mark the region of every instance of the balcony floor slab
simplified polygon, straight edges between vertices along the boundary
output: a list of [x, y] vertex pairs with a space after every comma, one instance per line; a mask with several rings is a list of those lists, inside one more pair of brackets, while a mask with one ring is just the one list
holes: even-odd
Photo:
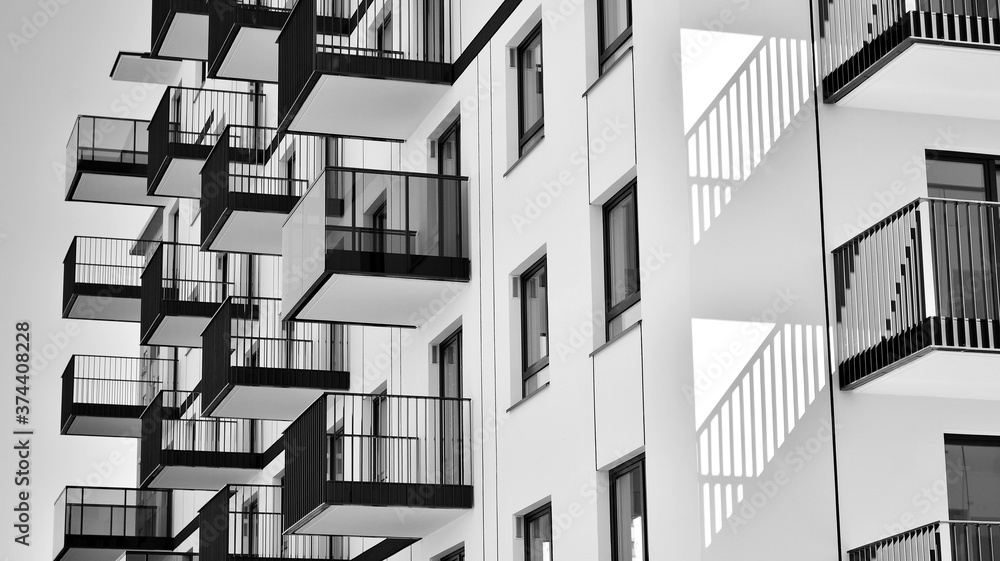
[[859, 393], [1000, 401], [1000, 353], [964, 351], [933, 347], [914, 355], [897, 367], [854, 390]]

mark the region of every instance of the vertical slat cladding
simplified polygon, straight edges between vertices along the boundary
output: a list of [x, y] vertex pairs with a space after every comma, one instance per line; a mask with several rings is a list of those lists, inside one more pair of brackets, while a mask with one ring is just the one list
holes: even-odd
[[285, 462], [285, 474], [282, 492], [282, 508], [285, 531], [297, 523], [325, 500], [325, 491], [327, 456], [327, 398], [323, 397], [317, 401], [286, 429], [284, 436]]
[[315, 68], [317, 16], [317, 0], [300, 0], [294, 7], [278, 39], [279, 51], [279, 121], [284, 123], [288, 118], [293, 105], [308, 82]]
[[201, 194], [201, 239], [203, 247], [207, 244], [212, 233], [225, 213], [228, 205], [229, 161], [232, 130], [232, 125], [224, 130], [202, 169], [201, 176], [202, 187]]
[[[228, 513], [228, 506], [229, 498], [232, 492], [231, 487], [227, 486], [209, 500], [199, 511], [199, 561], [227, 561], [231, 531]], [[235, 531], [242, 531], [238, 527]]]
[[147, 264], [141, 276], [140, 303], [140, 332], [144, 338], [149, 332], [158, 316], [163, 295], [162, 291], [163, 281], [163, 255], [166, 244], [160, 244], [149, 259]]
[[215, 401], [223, 391], [229, 382], [229, 370], [231, 347], [231, 313], [232, 297], [224, 302], [203, 332], [202, 375], [201, 383], [203, 411], [215, 405]]
[[150, 194], [154, 189], [156, 179], [167, 157], [170, 131], [170, 87], [164, 93], [148, 125], [148, 154], [147, 177], [147, 190]]
[[67, 317], [69, 313], [69, 305], [74, 293], [76, 264], [77, 264], [76, 254], [77, 250], [77, 239], [75, 236], [64, 259], [63, 299], [63, 318]]
[[223, 47], [235, 23], [235, 13], [237, 6], [236, 0], [213, 0], [209, 5], [208, 52], [208, 59], [209, 73], [213, 75], [218, 71], [223, 61]]
[[74, 393], [74, 382], [76, 357], [75, 355], [70, 358], [62, 376], [61, 420], [60, 424], [60, 428], [65, 427], [71, 413]]
[[164, 416], [163, 399], [164, 393], [160, 392], [152, 401], [141, 416], [141, 428], [139, 462], [139, 483], [144, 484], [160, 463], [162, 447], [162, 424]]

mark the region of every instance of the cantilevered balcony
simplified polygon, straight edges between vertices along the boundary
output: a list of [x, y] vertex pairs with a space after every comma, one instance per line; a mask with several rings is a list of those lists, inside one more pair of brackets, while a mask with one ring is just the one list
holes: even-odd
[[64, 260], [63, 319], [85, 319], [135, 322], [140, 320], [141, 276], [149, 255], [157, 248], [159, 242], [152, 241], [82, 237], [75, 237]]
[[215, 78], [267, 82], [278, 82], [278, 36], [288, 17], [295, 0], [215, 0], [209, 18], [208, 49], [208, 76]]
[[433, 314], [428, 310], [439, 307], [454, 298], [469, 279], [470, 270], [467, 207], [467, 180], [460, 177], [328, 167], [292, 212], [283, 228], [284, 308], [289, 311], [289, 318], [301, 321], [331, 321], [339, 323], [419, 327]]
[[126, 551], [119, 557], [117, 561], [199, 561], [199, 554], [195, 553], [181, 553], [170, 551]]
[[205, 61], [208, 57], [208, 44], [210, 4], [208, 0], [152, 0], [151, 36], [152, 44], [151, 53], [157, 57], [172, 58]]
[[1000, 550], [997, 546], [1000, 542], [1000, 523], [989, 522], [944, 521], [930, 524], [901, 533], [848, 551], [848, 561], [879, 561], [884, 560], [903, 561], [1000, 561]]
[[152, 56], [152, 53], [145, 53], [126, 51], [120, 51], [117, 56], [110, 75], [111, 79], [116, 81], [149, 84], [171, 85], [177, 82], [177, 78], [183, 67], [183, 60]]
[[230, 126], [225, 129], [202, 169], [201, 206], [202, 210], [201, 223], [202, 247], [207, 250], [245, 252], [277, 255], [281, 254], [281, 226], [315, 177], [319, 174], [326, 144], [322, 137], [303, 135], [277, 135], [276, 129]]
[[275, 299], [232, 297], [227, 299], [204, 331], [202, 381], [204, 414], [221, 417], [264, 419], [292, 421], [325, 392], [349, 390], [351, 377], [347, 371], [347, 329], [337, 324], [282, 322], [281, 300]]
[[285, 515], [286, 533], [313, 535], [340, 535], [419, 539], [455, 520], [471, 508], [473, 499], [470, 401], [458, 399], [358, 394], [329, 394], [312, 405], [285, 432], [285, 473], [282, 511]]
[[169, 243], [163, 242], [152, 254], [141, 278], [141, 316], [140, 331], [143, 345], [196, 348], [202, 345], [202, 333], [223, 302], [230, 296], [246, 296], [252, 294], [275, 295], [277, 288], [276, 282], [263, 282], [276, 275], [278, 258], [252, 255], [205, 252], [195, 245]]
[[61, 435], [74, 435], [118, 437], [139, 437], [141, 433], [140, 417], [145, 408], [165, 385], [169, 386], [176, 364], [176, 360], [119, 357], [74, 355], [70, 359], [62, 377], [62, 398]]
[[823, 87], [826, 102], [853, 107], [993, 119], [1000, 119], [1000, 106], [995, 101], [1000, 85], [1000, 0], [877, 0], [862, 10], [854, 0], [821, 0], [821, 54], [824, 74]]
[[218, 142], [227, 125], [256, 126], [263, 95], [254, 93], [171, 87], [166, 90], [149, 124], [149, 163], [147, 177], [147, 193], [152, 196], [200, 199], [202, 186], [200, 173], [209, 155]]
[[139, 478], [144, 488], [216, 490], [229, 483], [246, 483], [259, 474], [264, 467], [281, 452], [280, 432], [286, 424], [246, 419], [207, 419], [196, 416], [200, 409], [200, 394], [193, 392], [163, 391], [155, 398], [142, 414], [142, 433], [139, 452]]
[[55, 509], [53, 549], [55, 561], [116, 561], [128, 550], [173, 550], [173, 539], [170, 506], [170, 493], [166, 491], [89, 487], [67, 487], [55, 502]]
[[163, 206], [165, 199], [147, 196], [147, 168], [148, 158], [147, 133], [148, 121], [87, 116], [79, 116], [67, 145], [66, 166], [66, 200], [70, 201], [157, 206]]
[[390, 139], [407, 139], [453, 82], [453, 58], [459, 47], [456, 38], [458, 23], [451, 0], [375, 0], [363, 2], [346, 2], [342, 0], [306, 0], [297, 2], [279, 36], [279, 117], [282, 129], [298, 132]]
[[1000, 204], [939, 199], [920, 199], [901, 209], [835, 251], [836, 313], [838, 326], [837, 351], [842, 389], [893, 394], [980, 399], [1000, 399], [1000, 273]]

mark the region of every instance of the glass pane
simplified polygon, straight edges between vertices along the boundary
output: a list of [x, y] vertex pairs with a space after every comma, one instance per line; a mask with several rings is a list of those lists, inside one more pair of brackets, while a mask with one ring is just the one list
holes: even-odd
[[519, 61], [521, 103], [520, 107], [521, 117], [520, 127], [522, 136], [534, 126], [541, 121], [543, 113], [542, 99], [542, 43], [541, 33], [537, 33], [520, 48]]
[[607, 241], [608, 277], [606, 281], [608, 285], [609, 306], [613, 308], [630, 296], [639, 291], [639, 276], [635, 196], [631, 192], [607, 211]]
[[614, 530], [616, 534], [616, 542], [615, 561], [645, 561], [644, 530], [644, 516], [645, 508], [643, 478], [643, 467], [640, 466], [614, 479], [614, 494], [615, 498], [614, 513]]
[[547, 291], [546, 266], [544, 265], [522, 281], [523, 296], [524, 352], [524, 368], [526, 369], [548, 355], [547, 336]]
[[529, 521], [527, 534], [528, 542], [528, 557], [527, 561], [552, 561], [551, 515], [550, 511], [543, 514]]
[[966, 200], [985, 201], [987, 197], [985, 175], [985, 165], [981, 163], [962, 162], [927, 159], [927, 168], [928, 192], [930, 197]]
[[946, 464], [948, 487], [949, 517], [954, 520], [1000, 521], [1000, 446], [968, 444], [946, 444]]
[[602, 41], [601, 50], [603, 51], [616, 41], [619, 37], [630, 25], [629, 16], [629, 12], [630, 0], [602, 0], [601, 5]]

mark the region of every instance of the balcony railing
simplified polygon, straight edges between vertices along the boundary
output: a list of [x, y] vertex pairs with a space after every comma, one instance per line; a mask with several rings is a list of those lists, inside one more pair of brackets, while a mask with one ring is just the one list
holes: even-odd
[[454, 18], [451, 0], [371, 0], [363, 2], [348, 0], [306, 0], [297, 2], [279, 38], [279, 114], [282, 121], [296, 107], [303, 103], [314, 80], [321, 73], [362, 77], [385, 78], [447, 84], [453, 81], [452, 63], [460, 46], [454, 36]]
[[62, 427], [65, 432], [72, 415], [76, 414], [99, 417], [126, 417], [138, 420], [142, 411], [165, 386], [170, 387], [176, 360], [120, 357], [74, 355], [70, 360], [62, 376]]
[[199, 554], [195, 553], [156, 552], [132, 551], [127, 551], [116, 561], [199, 561]]
[[131, 548], [170, 549], [172, 544], [170, 505], [170, 492], [164, 491], [93, 487], [67, 487], [59, 496], [55, 503], [54, 546], [53, 550], [58, 557], [65, 548], [115, 547], [130, 544]]
[[855, 388], [931, 347], [971, 351], [1000, 351], [1000, 237], [1000, 203], [935, 199], [918, 199], [835, 250], [836, 304], [841, 386], [846, 389]]
[[152, 52], [158, 53], [168, 31], [168, 27], [177, 13], [202, 14], [209, 14], [209, 0], [152, 0], [151, 34], [152, 44]]
[[280, 30], [291, 11], [292, 0], [215, 0], [209, 15], [208, 55], [209, 75], [214, 77], [222, 65], [226, 53], [231, 46], [239, 27], [244, 26]]
[[845, 95], [877, 65], [895, 57], [895, 48], [912, 39], [924, 39], [979, 44], [1000, 45], [1000, 0], [874, 0], [862, 10], [854, 0], [821, 0], [820, 5], [822, 21], [820, 28], [823, 39], [821, 53], [824, 71], [824, 90], [827, 101], [835, 101]]
[[[295, 527], [317, 507], [323, 504], [471, 508], [472, 463], [471, 432], [471, 402], [467, 399], [459, 399], [361, 394], [328, 394], [309, 408], [285, 431], [286, 463], [283, 512], [287, 513], [286, 528]], [[421, 490], [419, 504], [413, 503], [408, 491], [418, 485]]]
[[150, 255], [160, 244], [156, 241], [133, 240], [106, 238], [75, 237], [64, 260], [63, 317], [105, 319], [136, 320], [131, 318], [103, 318], [101, 302], [96, 300], [87, 310], [77, 310], [76, 299], [82, 296], [102, 299], [117, 298], [139, 298], [142, 273]]
[[[281, 511], [281, 486], [230, 485], [224, 488], [200, 510], [200, 552], [202, 561], [226, 561], [233, 558], [344, 560], [351, 559], [348, 539], [332, 536], [307, 536], [283, 535], [283, 519]], [[239, 538], [231, 539], [237, 531]]]
[[347, 329], [341, 325], [326, 323], [282, 322], [281, 299], [232, 297], [225, 302], [204, 332], [202, 391], [207, 413], [211, 413], [232, 386], [240, 385], [285, 388], [329, 390], [345, 389], [349, 388]]
[[169, 87], [165, 92], [149, 124], [149, 151], [148, 184], [150, 196], [155, 194], [156, 186], [172, 158], [204, 160], [219, 140], [227, 125], [255, 126], [259, 117], [263, 95], [254, 93], [174, 87]]
[[79, 172], [104, 173], [118, 175], [132, 175], [146, 177], [148, 161], [148, 121], [88, 116], [79, 116], [67, 144], [66, 167], [66, 178], [67, 200], [71, 200], [77, 184]]
[[1000, 523], [995, 522], [949, 521], [930, 524], [848, 551], [848, 561], [1000, 561]]

